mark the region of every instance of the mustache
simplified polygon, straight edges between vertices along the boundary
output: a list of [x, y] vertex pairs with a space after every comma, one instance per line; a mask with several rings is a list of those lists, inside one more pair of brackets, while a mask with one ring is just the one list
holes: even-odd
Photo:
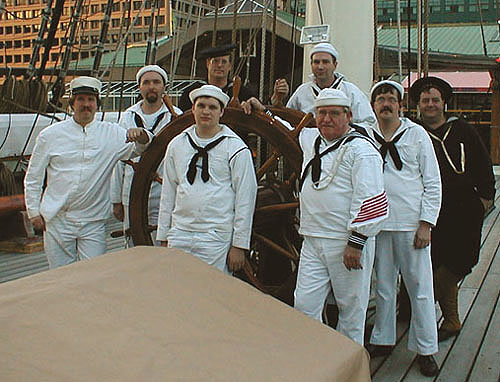
[[391, 108], [387, 106], [386, 106], [380, 111], [382, 112], [387, 111], [391, 112], [393, 111], [392, 108]]

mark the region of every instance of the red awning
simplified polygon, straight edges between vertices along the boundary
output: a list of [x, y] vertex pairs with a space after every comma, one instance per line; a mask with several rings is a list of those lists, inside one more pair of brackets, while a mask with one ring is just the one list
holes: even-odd
[[[489, 92], [491, 79], [489, 72], [429, 72], [429, 76], [438, 77], [450, 83], [454, 92], [475, 93], [480, 93]], [[411, 85], [417, 80], [417, 73], [411, 73]], [[406, 90], [408, 86], [408, 76], [401, 83]]]

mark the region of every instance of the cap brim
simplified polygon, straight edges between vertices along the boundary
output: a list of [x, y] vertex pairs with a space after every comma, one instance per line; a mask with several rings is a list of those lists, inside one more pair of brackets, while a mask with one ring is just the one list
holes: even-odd
[[420, 99], [420, 95], [423, 89], [430, 86], [439, 89], [443, 96], [445, 102], [448, 102], [454, 92], [451, 86], [448, 82], [437, 77], [425, 77], [419, 79], [410, 87], [409, 91], [409, 95], [411, 99], [414, 103], [418, 103]]
[[217, 47], [213, 47], [205, 49], [199, 52], [197, 56], [198, 59], [204, 59], [223, 56], [231, 54], [233, 50], [237, 48], [239, 46], [236, 44], [226, 44], [228, 45], [224, 45]]
[[88, 87], [82, 86], [84, 87], [79, 87], [74, 89], [73, 88], [71, 92], [73, 95], [80, 94], [89, 94], [97, 96], [99, 96], [99, 92], [94, 88], [90, 87]]

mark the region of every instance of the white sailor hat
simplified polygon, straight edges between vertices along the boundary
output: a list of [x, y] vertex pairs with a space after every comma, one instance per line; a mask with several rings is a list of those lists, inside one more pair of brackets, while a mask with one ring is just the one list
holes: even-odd
[[376, 89], [383, 85], [387, 85], [391, 86], [397, 90], [400, 95], [400, 99], [404, 99], [404, 90], [403, 86], [399, 83], [391, 80], [384, 80], [376, 83], [372, 88], [370, 93], [370, 97], [372, 97]]
[[72, 95], [81, 94], [92, 94], [99, 97], [102, 85], [101, 81], [96, 78], [92, 77], [85, 76], [81, 76], [73, 79], [70, 83], [70, 90]]
[[192, 90], [189, 94], [189, 98], [194, 105], [196, 99], [200, 97], [212, 97], [218, 100], [226, 107], [230, 99], [229, 96], [224, 93], [219, 87], [212, 85], [204, 85], [199, 88]]
[[138, 84], [140, 84], [140, 80], [143, 74], [147, 72], [155, 72], [159, 74], [160, 74], [163, 79], [165, 86], [168, 82], [168, 77], [167, 73], [164, 69], [157, 65], [148, 65], [143, 67], [137, 72], [136, 76], [136, 80]]
[[323, 106], [338, 106], [351, 107], [351, 101], [345, 94], [345, 93], [340, 90], [336, 89], [327, 88], [320, 91], [317, 97], [314, 102], [315, 108]]
[[338, 62], [339, 58], [339, 54], [332, 44], [328, 43], [317, 43], [313, 48], [310, 53], [310, 57], [312, 60], [312, 56], [316, 53], [322, 52], [331, 54]]

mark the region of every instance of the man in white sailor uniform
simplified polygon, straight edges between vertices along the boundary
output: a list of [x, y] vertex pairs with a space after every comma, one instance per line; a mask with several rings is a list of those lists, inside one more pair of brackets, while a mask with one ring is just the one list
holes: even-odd
[[[375, 122], [376, 119], [367, 97], [357, 86], [352, 83], [347, 81], [343, 75], [335, 71], [339, 58], [339, 54], [332, 44], [328, 43], [319, 43], [313, 47], [310, 54], [312, 75], [311, 81], [306, 82], [299, 86], [289, 99], [286, 106], [306, 113], [310, 112], [315, 113], [314, 100], [322, 89], [328, 88], [341, 90], [350, 100], [351, 104], [352, 120], [353, 123]], [[276, 82], [274, 92], [279, 92], [279, 88], [283, 84]]]
[[[79, 77], [72, 80], [70, 84], [71, 96], [69, 102], [75, 113], [71, 118], [54, 124], [41, 131], [36, 140], [24, 182], [27, 213], [36, 230], [44, 230], [44, 245], [50, 268], [54, 268], [80, 260], [94, 257], [103, 254], [106, 249], [105, 225], [111, 209], [110, 196], [110, 179], [113, 168], [120, 159], [129, 158], [133, 152], [139, 153], [145, 150], [152, 136], [142, 128], [123, 129], [119, 124], [95, 120], [95, 114], [100, 104], [101, 81], [91, 77]], [[47, 186], [43, 189], [45, 177]]]
[[431, 141], [423, 127], [414, 123], [408, 119], [400, 117], [401, 104], [404, 93], [403, 87], [397, 82], [386, 80], [375, 84], [371, 92], [371, 99], [378, 121], [367, 129], [369, 134], [376, 141], [384, 159], [384, 181], [389, 203], [389, 219], [385, 222], [383, 230], [376, 236], [375, 268], [377, 277], [375, 325], [368, 348], [372, 357], [389, 354], [395, 345], [396, 337], [396, 305], [397, 281], [400, 271], [408, 293], [411, 305], [411, 317], [408, 342], [408, 349], [418, 354], [417, 360], [422, 374], [432, 376], [437, 374], [438, 368], [432, 355], [438, 351], [436, 322], [430, 249], [431, 228], [436, 224], [441, 204], [441, 185], [439, 168]]
[[190, 93], [195, 124], [173, 139], [168, 146], [164, 160], [164, 170], [160, 206], [157, 238], [163, 246], [179, 248], [198, 257], [207, 263], [221, 270], [233, 272], [242, 269], [245, 260], [244, 251], [249, 249], [253, 215], [255, 206], [257, 184], [250, 150], [236, 134], [226, 126], [218, 123], [230, 98], [219, 88], [212, 85], [204, 85]]
[[337, 330], [358, 343], [363, 344], [365, 319], [368, 302], [373, 256], [374, 237], [382, 227], [382, 222], [387, 218], [388, 210], [387, 200], [383, 185], [382, 158], [371, 139], [355, 131], [349, 124], [351, 117], [350, 105], [351, 101], [342, 91], [328, 88], [321, 91], [315, 100], [317, 128], [304, 128], [299, 137], [304, 156], [301, 180], [300, 205], [301, 215], [299, 232], [304, 236], [299, 265], [295, 296], [295, 308], [320, 321], [326, 297], [331, 290], [339, 307], [339, 318]]
[[[128, 108], [123, 114], [119, 124], [126, 128], [137, 127], [146, 129], [154, 135], [160, 131], [171, 121], [172, 115], [163, 101], [162, 97], [168, 82], [168, 76], [165, 70], [157, 65], [148, 65], [137, 71], [136, 78], [142, 100]], [[129, 202], [131, 185], [134, 173], [132, 166], [126, 164], [121, 160], [115, 167], [111, 183], [111, 201], [113, 205], [113, 214], [118, 220], [123, 221], [123, 230], [125, 234], [127, 247], [133, 245], [131, 237], [127, 234], [130, 226], [129, 221]], [[154, 180], [149, 196], [149, 203], [148, 214], [150, 226], [157, 226], [159, 204], [162, 185]], [[179, 108], [174, 107], [175, 114], [183, 114]], [[151, 237], [157, 237], [154, 230]], [[156, 245], [160, 244], [153, 239]], [[162, 169], [161, 163], [158, 169]], [[136, 158], [133, 162], [138, 162]]]

